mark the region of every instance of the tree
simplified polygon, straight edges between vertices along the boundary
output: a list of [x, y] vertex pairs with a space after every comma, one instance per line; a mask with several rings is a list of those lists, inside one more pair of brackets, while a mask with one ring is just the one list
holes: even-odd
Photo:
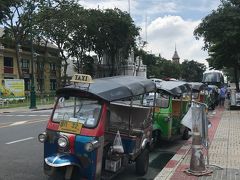
[[56, 45], [57, 46], [60, 53], [60, 56], [63, 68], [63, 85], [65, 85], [67, 80], [67, 76], [66, 73], [68, 64], [67, 60], [71, 57], [71, 53], [67, 53], [65, 52], [69, 52], [70, 45], [72, 42], [72, 37], [74, 30], [72, 27], [73, 22], [75, 15], [76, 9], [80, 7], [80, 5], [74, 2], [76, 1], [72, 0], [70, 1], [66, 0], [55, 0], [53, 3], [53, 0], [51, 6], [45, 5], [43, 4], [40, 8], [38, 13], [35, 18], [36, 18], [37, 25], [39, 29], [37, 30], [41, 31], [43, 37], [47, 38], [51, 43]]
[[9, 15], [7, 14], [11, 14], [11, 9], [12, 7], [16, 7], [17, 5], [23, 3], [19, 0], [0, 0], [0, 22], [3, 22], [1, 21]]
[[205, 65], [192, 60], [191, 61], [185, 60], [184, 61], [181, 65], [181, 75], [182, 79], [183, 79], [189, 82], [200, 82], [202, 81], [203, 73], [206, 69], [206, 67]]
[[20, 57], [19, 50], [20, 46], [28, 40], [30, 39], [30, 34], [32, 25], [30, 21], [34, 12], [34, 8], [35, 6], [34, 1], [15, 1], [18, 3], [13, 3], [14, 1], [10, 1], [11, 8], [6, 10], [2, 20], [2, 24], [4, 25], [4, 34], [3, 39], [4, 37], [4, 42], [10, 46], [14, 46], [15, 48], [16, 58], [17, 62], [17, 66], [19, 78], [23, 78], [22, 75], [22, 71], [20, 67]]
[[160, 57], [161, 59], [160, 58], [157, 64], [157, 67], [159, 67], [158, 70], [158, 78], [164, 79], [171, 78], [179, 79], [181, 77], [180, 70], [180, 66], [182, 65], [172, 62], [171, 60], [167, 60], [164, 58]]
[[69, 41], [66, 46], [68, 54], [76, 59], [74, 62], [74, 64], [78, 73], [83, 73], [83, 67], [84, 61], [86, 54], [87, 50], [89, 53], [91, 49], [91, 41], [90, 37], [87, 33], [88, 27], [88, 21], [87, 11], [82, 8], [82, 7], [78, 5], [75, 5], [71, 7], [73, 15], [75, 13], [74, 18], [73, 18], [69, 20], [69, 26], [72, 30], [72, 32], [69, 37]]
[[210, 58], [206, 60], [208, 60], [210, 66], [217, 69], [221, 69], [225, 67], [230, 68], [234, 68], [235, 75], [235, 82], [237, 90], [239, 90], [239, 85], [238, 83], [239, 79], [238, 75], [240, 67], [240, 55], [239, 51], [240, 47], [240, 2], [237, 0], [223, 0], [221, 5], [215, 10], [210, 14], [204, 18], [194, 32], [197, 39], [203, 36], [205, 44], [203, 48], [209, 52]]
[[134, 24], [132, 19], [129, 14], [120, 10], [116, 8], [114, 9], [107, 9], [105, 10], [101, 20], [103, 25], [101, 31], [104, 35], [105, 41], [104, 40], [106, 49], [104, 49], [105, 53], [110, 57], [108, 60], [109, 70], [110, 68], [111, 75], [114, 75], [117, 69], [119, 64], [120, 64], [119, 61], [116, 61], [117, 53], [122, 52], [122, 57], [126, 58], [129, 53], [131, 49], [131, 48], [135, 46], [135, 40], [136, 38], [139, 34], [139, 28], [137, 28]]

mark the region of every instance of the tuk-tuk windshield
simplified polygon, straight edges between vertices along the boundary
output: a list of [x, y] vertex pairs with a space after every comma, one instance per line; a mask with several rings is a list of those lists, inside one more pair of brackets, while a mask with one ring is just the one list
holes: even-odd
[[169, 105], [169, 95], [162, 93], [156, 93], [156, 106], [160, 107], [161, 108], [167, 108]]
[[199, 95], [199, 93], [197, 92], [192, 92], [192, 98], [194, 99], [198, 99]]
[[101, 110], [102, 105], [96, 100], [87, 99], [87, 98], [69, 96], [67, 97], [62, 97], [58, 98], [57, 104], [56, 104], [52, 120], [54, 122], [60, 122], [61, 120], [65, 120], [82, 123], [84, 127], [89, 128], [95, 127], [97, 125]]

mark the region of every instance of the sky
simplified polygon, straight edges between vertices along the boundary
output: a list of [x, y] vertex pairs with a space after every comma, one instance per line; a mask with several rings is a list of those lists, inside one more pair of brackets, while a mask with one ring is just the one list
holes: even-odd
[[141, 28], [141, 38], [148, 43], [145, 50], [156, 55], [162, 54], [160, 55], [168, 60], [172, 59], [175, 48], [175, 44], [181, 63], [185, 60], [194, 60], [207, 65], [206, 59], [208, 56], [207, 52], [202, 50], [203, 40], [196, 40], [193, 34], [194, 29], [196, 28], [203, 18], [212, 12], [212, 10], [216, 9], [220, 3], [220, 0], [79, 0], [79, 3], [86, 8], [97, 8], [101, 9], [112, 8], [118, 8], [124, 11], [130, 12], [130, 14], [137, 26]]

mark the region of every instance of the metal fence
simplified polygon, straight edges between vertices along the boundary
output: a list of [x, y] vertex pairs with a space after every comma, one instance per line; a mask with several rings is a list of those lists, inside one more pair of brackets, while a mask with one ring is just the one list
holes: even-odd
[[[30, 94], [26, 94], [25, 98], [18, 99], [16, 98], [0, 98], [0, 108], [20, 107], [27, 106], [30, 104], [30, 100], [31, 100]], [[56, 99], [55, 97], [55, 93], [44, 93], [40, 94], [36, 94], [36, 104], [39, 105], [43, 105], [52, 104], [54, 103]]]

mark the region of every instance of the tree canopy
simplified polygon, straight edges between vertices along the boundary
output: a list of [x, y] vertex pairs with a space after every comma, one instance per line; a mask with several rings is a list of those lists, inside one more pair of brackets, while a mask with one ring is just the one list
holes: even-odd
[[139, 28], [135, 26], [134, 22], [128, 13], [116, 8], [114, 9], [106, 9], [102, 10], [98, 9], [85, 9], [75, 0], [36, 0], [32, 1], [28, 0], [25, 1], [15, 0], [10, 1], [1, 1], [0, 11], [2, 9], [0, 16], [0, 23], [4, 25], [5, 31], [5, 39], [8, 37], [16, 45], [15, 49], [17, 58], [19, 72], [19, 76], [21, 79], [21, 69], [19, 66], [19, 45], [21, 45], [32, 37], [35, 43], [39, 40], [56, 45], [60, 53], [60, 61], [62, 62], [63, 72], [63, 84], [66, 84], [66, 72], [69, 59], [73, 59], [76, 68], [78, 72], [84, 72], [83, 67], [86, 67], [90, 62], [88, 57], [90, 52], [96, 52], [98, 59], [98, 63], [102, 64], [103, 55], [107, 55], [107, 63], [112, 75], [118, 75], [118, 66], [123, 64], [129, 53], [135, 45], [136, 36], [139, 36]]
[[240, 66], [240, 51], [239, 53], [240, 45], [240, 2], [237, 0], [223, 0], [220, 6], [210, 14], [204, 18], [194, 32], [197, 39], [203, 37], [205, 43], [203, 48], [209, 52], [210, 58], [206, 60], [209, 62], [209, 66], [217, 69], [228, 68], [234, 68], [235, 76], [235, 80], [237, 89], [239, 89], [238, 80], [238, 74]]
[[0, 22], [2, 22], [3, 18], [5, 18], [7, 14], [9, 14], [11, 10], [9, 9], [21, 3], [21, 0], [0, 0]]
[[206, 69], [206, 67], [205, 65], [192, 60], [191, 61], [185, 60], [181, 65], [181, 75], [182, 79], [183, 79], [189, 82], [189, 81], [196, 82], [200, 82], [202, 81], [203, 73]]
[[172, 78], [185, 80], [189, 82], [191, 81], [194, 82], [201, 82], [202, 80], [203, 73], [206, 69], [206, 66], [193, 60], [189, 61], [190, 60], [184, 60], [183, 64], [178, 64], [162, 57], [160, 56], [162, 55], [156, 56], [153, 54], [149, 54], [143, 50], [139, 50], [134, 54], [141, 56], [143, 59], [143, 64], [147, 65], [148, 69], [147, 70], [147, 77], [151, 78], [152, 77], [163, 79], [165, 79]]

